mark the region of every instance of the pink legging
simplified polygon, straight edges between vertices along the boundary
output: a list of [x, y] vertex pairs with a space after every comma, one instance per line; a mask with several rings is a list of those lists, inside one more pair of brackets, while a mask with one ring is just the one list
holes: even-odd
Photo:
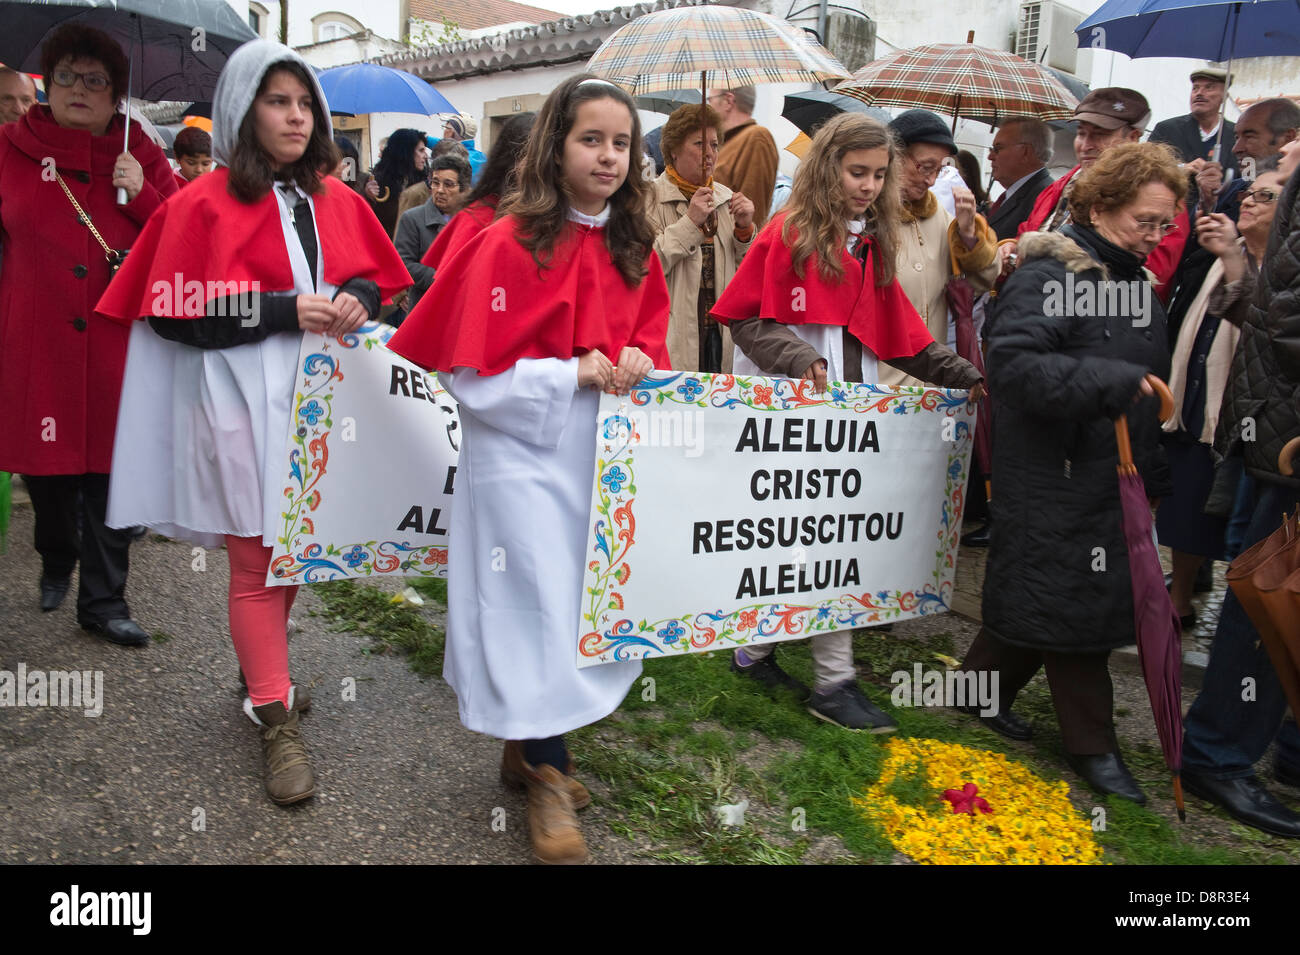
[[231, 635], [240, 664], [248, 684], [249, 696], [255, 706], [279, 700], [288, 706], [291, 683], [289, 672], [286, 625], [298, 588], [294, 586], [266, 587], [265, 582], [272, 552], [271, 548], [263, 545], [260, 537], [244, 538], [226, 535], [230, 571], [229, 597], [228, 601]]

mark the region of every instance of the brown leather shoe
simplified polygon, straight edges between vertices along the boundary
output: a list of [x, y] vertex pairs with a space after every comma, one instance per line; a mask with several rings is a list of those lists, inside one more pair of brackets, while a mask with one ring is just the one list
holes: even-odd
[[[517, 789], [524, 789], [529, 778], [537, 775], [536, 769], [524, 760], [522, 742], [506, 740], [504, 747], [501, 766], [501, 780], [505, 786]], [[581, 810], [590, 805], [591, 797], [585, 786], [573, 776], [575, 765], [570, 760], [565, 777], [569, 794], [575, 810]]]
[[314, 793], [314, 777], [301, 736], [299, 725], [300, 712], [297, 708], [287, 709], [280, 700], [254, 707], [247, 699], [244, 710], [258, 725], [264, 752], [264, 775], [268, 795], [277, 804], [288, 805], [311, 797]]
[[543, 764], [534, 775], [527, 777], [528, 818], [533, 849], [538, 860], [545, 864], [583, 864], [590, 858], [569, 793], [569, 778], [550, 765]]

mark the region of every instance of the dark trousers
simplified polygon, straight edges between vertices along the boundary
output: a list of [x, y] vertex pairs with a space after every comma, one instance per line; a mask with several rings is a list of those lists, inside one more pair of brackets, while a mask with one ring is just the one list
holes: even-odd
[[[1300, 770], [1300, 732], [1294, 722], [1282, 722], [1288, 703], [1270, 659], [1251, 620], [1231, 589], [1224, 600], [1201, 690], [1184, 720], [1184, 768], [1222, 779], [1246, 778], [1254, 774], [1254, 766], [1276, 737], [1278, 745], [1277, 761], [1289, 769]], [[1243, 540], [1243, 550], [1261, 541], [1281, 525], [1283, 512], [1289, 513], [1300, 501], [1300, 493], [1256, 480], [1251, 490], [1251, 518]]]
[[35, 547], [41, 558], [43, 575], [61, 578], [69, 577], [80, 560], [81, 570], [77, 606], [78, 623], [93, 624], [130, 616], [124, 595], [129, 563], [130, 532], [105, 527], [109, 478], [108, 474], [88, 473], [80, 475], [23, 476], [32, 501], [35, 520]]
[[1009, 712], [1017, 694], [1042, 667], [1046, 672], [1066, 751], [1075, 755], [1101, 755], [1117, 749], [1112, 720], [1113, 688], [1108, 668], [1109, 651], [1097, 653], [1064, 653], [1034, 650], [1012, 645], [992, 636], [982, 627], [961, 666], [962, 670], [996, 672], [998, 676], [998, 713]]

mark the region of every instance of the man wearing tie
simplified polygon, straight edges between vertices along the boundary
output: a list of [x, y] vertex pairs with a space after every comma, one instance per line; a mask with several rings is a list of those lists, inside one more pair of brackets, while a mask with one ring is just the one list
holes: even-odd
[[994, 138], [989, 154], [993, 179], [1005, 188], [1001, 195], [989, 205], [985, 214], [999, 241], [1016, 238], [1020, 225], [1028, 216], [1041, 192], [1054, 181], [1046, 166], [1052, 154], [1050, 131], [1046, 123], [1032, 117], [1013, 117], [1003, 122]]

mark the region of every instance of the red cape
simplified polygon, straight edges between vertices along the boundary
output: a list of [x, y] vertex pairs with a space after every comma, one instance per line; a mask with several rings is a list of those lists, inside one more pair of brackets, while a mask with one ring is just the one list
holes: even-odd
[[[186, 292], [174, 293], [178, 275], [184, 286], [195, 280], [207, 288], [207, 282], [258, 282], [262, 292], [292, 291], [294, 282], [275, 197], [270, 193], [251, 205], [236, 200], [227, 192], [228, 169], [222, 168], [200, 177], [161, 206], [150, 218], [123, 265], [96, 306], [96, 313], [125, 324], [147, 315], [176, 318], [195, 317], [192, 309], [173, 307], [189, 298]], [[399, 255], [364, 201], [338, 179], [326, 178], [324, 191], [313, 196], [317, 231], [322, 247], [325, 281], [339, 287], [355, 277], [375, 281], [385, 302], [412, 282]], [[160, 281], [167, 294], [159, 294], [156, 286]]]
[[[1179, 264], [1190, 233], [1190, 224], [1186, 206], [1181, 204], [1174, 220], [1175, 228], [1169, 232], [1148, 256], [1143, 265], [1155, 275], [1155, 290], [1163, 302], [1167, 302], [1171, 287], [1170, 282]], [[1017, 239], [1026, 232], [1037, 231], [1047, 222], [1056, 206], [1066, 185], [1081, 167], [1077, 166], [1047, 187], [1039, 195], [1028, 217], [1018, 230]]]
[[[762, 231], [710, 313], [723, 324], [755, 318], [767, 318], [789, 325], [816, 324], [843, 326], [879, 358], [885, 360], [916, 355], [934, 341], [928, 329], [896, 281], [882, 287], [875, 284], [871, 257], [875, 254], [874, 245], [868, 253], [865, 267], [846, 250], [842, 252], [843, 278], [837, 283], [830, 283], [820, 278], [816, 253], [806, 261], [802, 279], [795, 271], [789, 249], [780, 235], [787, 215], [779, 212]], [[797, 238], [791, 229], [791, 241]]]
[[659, 371], [672, 368], [665, 343], [670, 302], [662, 266], [652, 252], [647, 263], [649, 272], [636, 288], [629, 288], [611, 260], [603, 229], [569, 224], [556, 245], [548, 268], [541, 269], [516, 238], [517, 220], [505, 216], [460, 248], [438, 269], [433, 284], [388, 343], [389, 349], [427, 369], [449, 371], [458, 367], [474, 368], [482, 375], [497, 375], [525, 358], [571, 358], [597, 348], [615, 363], [624, 345], [638, 347], [650, 357]]
[[496, 211], [497, 201], [495, 197], [491, 199], [478, 201], [458, 212], [438, 233], [434, 241], [421, 259], [421, 264], [437, 269], [443, 260], [447, 259], [480, 232], [492, 224]]

